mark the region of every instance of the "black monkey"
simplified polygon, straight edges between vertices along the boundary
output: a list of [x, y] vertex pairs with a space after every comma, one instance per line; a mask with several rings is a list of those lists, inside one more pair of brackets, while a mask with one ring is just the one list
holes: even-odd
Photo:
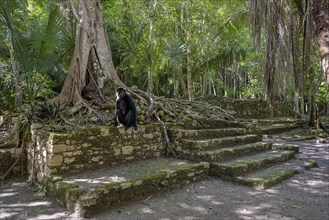
[[125, 128], [125, 130], [129, 129], [130, 127], [134, 127], [135, 131], [138, 128], [136, 118], [136, 108], [132, 98], [130, 94], [126, 92], [124, 88], [118, 88], [116, 91], [116, 97], [117, 95], [116, 104], [116, 112], [115, 123], [116, 127], [119, 123], [122, 124]]

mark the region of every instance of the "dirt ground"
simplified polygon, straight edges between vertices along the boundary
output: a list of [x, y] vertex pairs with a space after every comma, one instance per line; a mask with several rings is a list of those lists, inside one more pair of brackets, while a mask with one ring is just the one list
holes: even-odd
[[[300, 147], [300, 157], [313, 159], [317, 160], [319, 167], [293, 177], [281, 184], [267, 190], [255, 190], [248, 187], [214, 178], [207, 179], [180, 189], [147, 197], [142, 201], [136, 201], [116, 207], [90, 219], [112, 219], [116, 220], [145, 219], [160, 219], [164, 220], [177, 219], [187, 220], [195, 219], [282, 219], [329, 220], [329, 143], [323, 144], [318, 144], [313, 140], [308, 141], [296, 142]], [[7, 180], [0, 192], [0, 219], [78, 219], [54, 200], [46, 196], [44, 192], [37, 192], [35, 187], [31, 186], [22, 178]]]

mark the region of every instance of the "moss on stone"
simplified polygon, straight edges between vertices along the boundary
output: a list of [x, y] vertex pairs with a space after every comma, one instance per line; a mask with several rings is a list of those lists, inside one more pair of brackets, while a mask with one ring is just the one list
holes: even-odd
[[111, 184], [107, 184], [101, 187], [99, 187], [95, 188], [95, 190], [96, 192], [105, 193], [116, 191], [119, 191], [117, 190], [121, 189], [121, 188], [120, 184], [122, 183], [113, 183]]
[[262, 189], [266, 189], [271, 187], [294, 175], [295, 174], [299, 172], [297, 170], [289, 169], [288, 170], [284, 170], [277, 172], [269, 174], [261, 178], [250, 178], [239, 180], [243, 183], [250, 186]]
[[50, 180], [53, 182], [62, 181], [63, 179], [64, 178], [60, 175], [53, 174], [50, 176]]
[[315, 167], [318, 167], [318, 165], [317, 161], [310, 159], [312, 160], [307, 160], [309, 161], [305, 162], [303, 168], [304, 166], [304, 169], [308, 170]]
[[72, 199], [73, 201], [77, 201], [81, 195], [85, 194], [86, 192], [86, 190], [81, 188], [70, 188], [69, 190], [68, 188], [67, 194], [69, 199]]
[[55, 183], [56, 189], [61, 190], [67, 190], [76, 188], [76, 186], [72, 184], [60, 181], [59, 181]]

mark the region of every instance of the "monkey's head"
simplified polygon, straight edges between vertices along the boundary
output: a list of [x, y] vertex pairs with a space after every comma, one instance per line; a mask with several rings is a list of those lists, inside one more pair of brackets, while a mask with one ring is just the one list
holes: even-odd
[[117, 99], [123, 98], [126, 94], [126, 93], [125, 89], [120, 87], [120, 88], [117, 89], [116, 92]]

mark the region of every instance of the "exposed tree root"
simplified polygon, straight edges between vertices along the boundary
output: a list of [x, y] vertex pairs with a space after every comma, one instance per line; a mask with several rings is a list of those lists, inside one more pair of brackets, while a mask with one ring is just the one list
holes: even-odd
[[[12, 119], [12, 116], [8, 116], [8, 119], [6, 120], [10, 121], [9, 124], [3, 124], [2, 122], [2, 126], [6, 125], [7, 126], [8, 126], [9, 133], [8, 135], [3, 137], [4, 138], [0, 138], [0, 148], [11, 148], [16, 147], [19, 145], [20, 141], [20, 136], [19, 136], [21, 128], [22, 117], [15, 117], [15, 119]], [[14, 125], [10, 125], [13, 123], [14, 123]]]
[[[18, 162], [22, 160], [23, 157], [24, 159], [24, 148], [23, 148], [18, 157], [11, 166], [5, 173], [5, 174], [0, 177], [0, 179], [2, 183], [2, 187], [3, 187], [4, 181], [5, 179], [13, 169], [14, 169]], [[16, 146], [14, 150], [16, 151], [17, 150], [19, 146], [24, 146], [24, 142], [23, 141], [21, 145], [19, 144]]]
[[8, 175], [14, 168], [19, 161], [20, 161], [22, 157], [21, 154], [22, 156], [22, 152], [20, 155], [15, 161], [12, 165], [6, 172], [5, 174], [0, 177], [0, 179], [2, 183], [2, 187], [3, 187], [4, 181], [5, 179]]
[[147, 112], [147, 113], [149, 116], [154, 115], [158, 121], [161, 125], [162, 130], [164, 138], [166, 143], [167, 149], [167, 153], [169, 156], [169, 149], [171, 152], [176, 157], [177, 157], [175, 152], [172, 146], [174, 145], [170, 142], [167, 132], [167, 129], [164, 122], [161, 120], [156, 111], [156, 107], [157, 105], [153, 97], [150, 97], [150, 103], [151, 103]]

